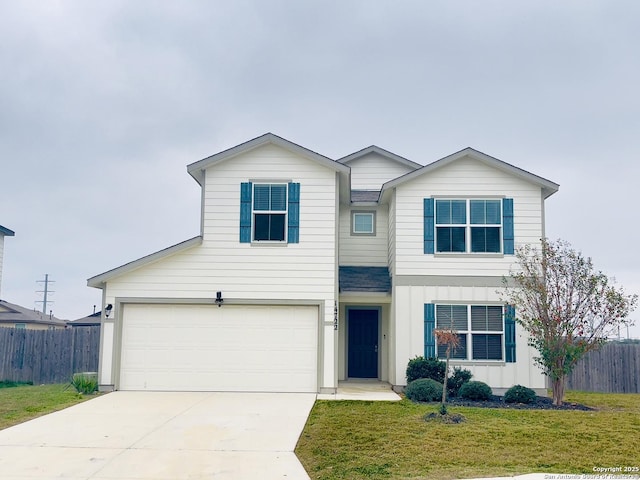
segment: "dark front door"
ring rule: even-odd
[[[378,309],[348,309],[348,377],[355,378],[378,378]]]

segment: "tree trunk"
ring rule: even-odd
[[[449,345],[446,351],[446,366],[444,380],[443,387],[442,400],[442,404],[443,406],[446,402],[447,387],[448,379],[449,365],[450,355],[450,351],[451,347]]]
[[[556,379],[553,379],[552,384],[552,388],[553,404],[557,406],[562,405],[564,397],[565,385],[565,375]]]

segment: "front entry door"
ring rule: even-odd
[[[348,377],[353,378],[378,378],[378,315],[379,311],[376,309],[348,309]]]

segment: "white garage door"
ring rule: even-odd
[[[195,391],[317,392],[318,306],[241,306],[225,305],[221,307],[200,305],[126,304],[123,311],[122,343],[119,390]]]

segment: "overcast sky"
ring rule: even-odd
[[[37,1],[0,0],[0,224],[17,232],[6,240],[1,298],[28,307],[36,307],[45,272],[54,280],[51,310],[60,318],[76,319],[100,309],[100,291],[85,286],[88,278],[199,234],[200,186],[187,174],[185,165],[270,131],[335,160],[373,144],[424,165],[469,146],[560,184],[560,191],[547,201],[547,237],[565,239],[631,292],[640,292],[638,185],[640,173],[640,1],[510,1],[229,1],[225,2]],[[640,337],[640,326],[632,327],[631,336]]]

